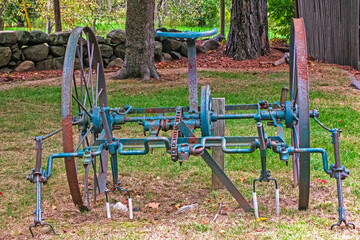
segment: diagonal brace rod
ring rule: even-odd
[[[228,177],[208,152],[207,150],[203,150],[205,151],[200,155],[206,163],[211,169],[218,178],[232,195],[235,199],[240,205],[242,209],[246,212],[250,212],[252,209],[248,202],[247,201]],[[191,130],[182,120],[177,126],[178,126],[179,130],[183,133],[185,137],[195,137],[194,133]]]

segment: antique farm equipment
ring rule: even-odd
[[[253,199],[255,216],[259,217],[255,187],[257,181],[264,182],[275,181],[276,214],[279,215],[279,194],[277,181],[271,177],[266,165],[266,154],[269,149],[279,154],[281,161],[288,162],[291,154],[292,159],[294,183],[299,186],[299,209],[307,209],[309,201],[310,165],[310,153],[322,153],[324,171],[337,180],[339,203],[339,222],[331,226],[340,225],[343,221],[348,226],[356,226],[346,220],[341,181],[349,175],[348,170],[340,164],[339,151],[339,139],[340,129],[328,129],[318,121],[319,110],[309,110],[308,77],[307,57],[304,25],[302,19],[294,19],[292,24],[290,54],[290,86],[282,89],[279,102],[269,103],[263,100],[253,104],[226,105],[224,109],[233,113],[217,114],[212,110],[210,86],[202,86],[200,106],[197,97],[196,56],[195,38],[215,35],[216,29],[205,32],[157,32],[158,36],[178,38],[184,39],[188,43],[189,66],[189,106],[146,108],[134,108],[129,105],[119,108],[110,108],[107,103],[107,96],[103,64],[100,51],[94,33],[87,27],[74,29],[70,36],[65,57],[62,86],[62,128],[44,137],[36,137],[37,155],[36,167],[27,178],[37,184],[37,205],[34,223],[29,228],[45,224],[41,216],[41,206],[40,185],[47,182],[51,176],[53,159],[64,157],[68,182],[73,201],[80,211],[90,210],[91,206],[90,191],[92,191],[94,203],[99,193],[105,193],[109,218],[108,192],[106,186],[109,154],[112,173],[112,191],[126,191],[129,197],[130,218],[132,218],[132,210],[130,192],[122,187],[118,179],[118,155],[145,155],[153,148],[165,148],[173,161],[185,162],[191,155],[200,155],[244,210],[249,213],[252,209],[248,202],[211,156],[206,149],[212,147],[220,147],[223,152],[231,154],[242,153],[251,153],[260,148],[261,174],[253,183]],[[213,136],[213,122],[221,119],[254,119],[257,123],[258,136],[242,137],[229,137]],[[335,154],[335,164],[328,167],[327,153],[323,148],[310,148],[310,118],[314,119],[317,123],[332,134]],[[63,152],[49,155],[47,171],[41,170],[41,152],[43,141],[61,130],[63,141]],[[138,123],[143,126],[144,134],[149,136],[142,138],[116,138],[114,133],[120,126],[131,122]],[[263,123],[277,128],[277,136],[267,136]],[[285,143],[283,126],[291,129],[292,140],[290,144]],[[159,137],[160,131],[172,131],[172,137]],[[255,113],[234,113],[232,112],[252,109]],[[80,71],[75,71],[74,65],[78,58]],[[195,136],[194,129],[200,129],[201,136]],[[89,180],[90,169],[93,173],[93,184]],[[286,100],[289,91],[290,99]],[[79,168],[80,163],[84,169]]]

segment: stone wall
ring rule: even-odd
[[[25,71],[42,70],[62,69],[67,42],[71,32],[61,32],[50,34],[46,34],[40,31],[0,31],[0,72],[9,72],[16,71],[21,72]],[[101,51],[104,64],[105,67],[111,67],[116,66],[121,67],[125,56],[125,46],[126,36],[124,31],[120,30],[112,30],[105,38],[97,35],[97,40]],[[161,37],[155,37],[155,61],[163,61],[180,59],[187,56],[187,46],[185,42],[180,41],[173,39]],[[201,46],[197,46],[197,52],[204,52],[215,49],[219,46],[218,41],[218,36],[205,42]],[[177,31],[173,29],[160,28],[155,30],[168,31]],[[85,66],[87,61],[85,60]]]

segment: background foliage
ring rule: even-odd
[[[99,34],[105,34],[111,30],[116,28],[125,29],[126,5],[126,0],[85,0],[81,1],[67,0],[60,0],[61,5],[62,23],[64,30],[68,30],[78,25],[86,25],[94,27]],[[220,0],[155,0],[155,27],[163,26],[171,28],[177,28],[183,30],[184,27],[196,31],[208,28],[219,27],[220,9]],[[293,0],[268,0],[268,6],[270,37],[288,38],[291,19],[294,15],[294,5]],[[53,8],[51,0],[25,0],[33,30],[34,29],[46,31],[46,20],[53,20]],[[5,29],[13,30],[17,27],[22,27],[27,26],[22,0],[0,0],[0,4],[5,4],[5,9],[3,14],[3,18],[5,23]],[[225,17],[227,29],[229,27],[231,14],[231,0],[225,0]]]
[[[294,0],[268,0],[268,7],[269,23],[269,27],[275,35],[280,37],[289,39],[290,33],[290,27],[291,19],[295,17]]]

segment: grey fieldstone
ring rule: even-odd
[[[15,31],[0,31],[0,44],[3,45],[9,46],[15,44],[17,41],[17,35]]]
[[[110,38],[111,40],[110,42],[114,44],[118,44],[123,43],[126,41],[126,35],[125,31],[117,29],[112,30],[110,33],[107,34],[107,38]]]
[[[126,49],[124,44],[119,44],[121,45],[117,45],[114,52],[116,56],[121,58],[124,59],[125,57],[125,49]]]
[[[47,58],[49,51],[49,47],[44,44],[39,44],[37,45],[30,46],[28,47],[23,49],[23,51],[22,51],[24,55],[26,60],[29,60],[37,62],[41,61]]]
[[[104,44],[100,44],[99,46],[101,53],[102,57],[105,58],[110,58],[113,54],[113,48],[111,46]]]
[[[164,61],[171,61],[172,59],[171,55],[168,53],[163,53],[163,57]]]
[[[106,38],[105,40],[105,44],[110,45],[111,43],[111,38]]]
[[[47,70],[58,69],[62,69],[63,67],[64,57],[60,57],[56,58],[50,59],[42,61],[41,61],[36,64],[36,69],[39,70]]]
[[[163,42],[161,41],[163,41],[167,38],[166,37],[162,37],[156,36],[156,32],[155,34],[155,39],[154,37],[155,41]]]
[[[26,45],[27,44],[29,40],[31,35],[30,34],[28,31],[17,31],[17,38],[18,44],[22,45]]]
[[[165,37],[158,37],[156,34],[157,31],[166,32],[167,32],[167,29],[163,27],[159,27],[155,29],[155,40],[161,42],[165,39],[167,38]]]
[[[79,58],[75,58],[74,67],[75,70],[77,70],[81,69],[81,66]],[[63,62],[62,63],[63,65]]]
[[[163,32],[167,32],[168,31],[167,28],[163,27],[159,27],[155,29],[155,32],[159,31]]]
[[[206,53],[206,49],[202,46],[196,46],[196,52],[199,53]]]
[[[11,50],[18,49],[19,47],[20,46],[16,43],[17,44],[13,44],[11,47]]]
[[[12,52],[12,54],[11,59],[15,61],[17,61],[21,60],[22,54],[21,50],[17,48],[18,49],[14,49]]]
[[[98,44],[106,43],[105,42],[105,38],[101,36],[96,36],[96,37]]]
[[[164,58],[162,52],[160,55],[156,54],[154,54],[154,58],[155,62],[160,62],[164,61]]]
[[[171,32],[182,32],[182,31],[175,29],[169,29],[166,31]]]
[[[188,47],[186,42],[183,42],[180,47],[177,51],[178,52],[183,56],[188,57]]]
[[[124,62],[121,58],[117,58],[109,62],[108,67],[122,67]]]
[[[17,66],[17,65],[15,61],[10,61],[7,65],[7,66],[12,67],[12,68]]]
[[[216,41],[217,42],[221,42],[225,40],[226,39],[223,35],[219,34],[218,35],[212,38],[212,40]]]
[[[154,46],[154,53],[158,55],[161,55],[162,51],[162,43],[158,41],[155,41]]]
[[[71,33],[70,31],[64,31],[62,32],[57,32],[53,33],[48,36],[48,41],[50,45],[58,45],[56,46],[66,45],[68,41],[69,37]]]
[[[41,31],[31,31],[30,34],[30,38],[28,42],[29,45],[34,45],[43,43],[47,42],[48,38],[48,35],[45,33]]]
[[[0,72],[3,73],[11,73],[13,70],[7,67],[2,67],[4,68],[0,68]]]
[[[175,51],[180,48],[180,47],[182,43],[179,41],[172,39],[167,38],[162,41],[163,50],[161,51],[168,53],[173,52],[171,51]]]
[[[217,50],[219,46],[219,43],[217,41],[210,39],[205,41],[204,41],[202,45],[205,49],[207,51],[213,50]]]
[[[19,66],[14,69],[17,73],[18,72],[35,71],[36,70],[35,65],[32,61],[25,61],[21,63],[20,62]]]
[[[10,62],[11,58],[11,51],[10,47],[0,47],[0,67],[7,65]]]
[[[171,52],[170,53],[170,54],[173,60],[177,60],[181,59],[181,54],[179,52],[173,51]]]
[[[104,67],[105,66],[107,66],[109,64],[110,60],[110,58],[103,58]]]
[[[63,46],[50,46],[49,51],[50,49],[50,53],[52,56],[59,57],[60,57],[65,55],[65,50],[67,49]]]
[[[162,51],[162,43],[158,41],[155,41],[154,48],[154,58],[156,62],[161,62],[163,60]]]

